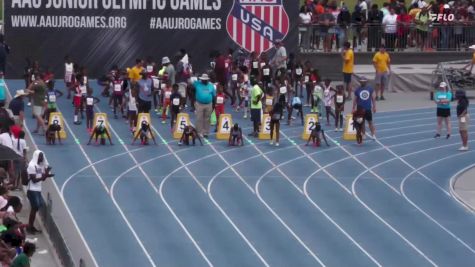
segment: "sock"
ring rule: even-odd
[[[78,115],[74,115],[74,122],[77,122],[78,120]]]

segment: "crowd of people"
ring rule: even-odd
[[[447,0],[413,0],[409,3],[404,0],[389,0],[380,6],[371,0],[358,0],[354,7],[347,6],[344,1],[328,0],[306,0],[300,10],[300,47],[303,52],[316,51],[328,52],[340,50],[345,42],[350,41],[355,51],[371,51],[378,50],[383,43],[389,51],[404,51],[410,48],[422,51],[434,50],[441,51],[464,51],[466,47],[475,42],[475,14],[474,1],[470,0],[453,1]]]

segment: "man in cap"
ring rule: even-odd
[[[203,136],[204,138],[208,138],[208,134],[210,133],[210,117],[213,110],[215,106],[216,92],[215,87],[209,82],[209,78],[208,74],[202,74],[199,78],[193,85],[195,89],[195,103],[196,117],[197,123],[196,128],[199,134]]]
[[[355,90],[354,95],[355,97],[353,101],[353,108],[352,112],[354,113],[358,108],[365,109],[365,121],[367,121],[371,132],[372,139],[375,139],[375,129],[372,118],[372,114],[376,112],[376,105],[374,93],[373,88],[367,85],[368,81],[366,77],[361,77],[359,81],[360,81],[360,87]],[[363,135],[365,133],[363,127]]]
[[[286,72],[287,62],[287,58],[288,58],[286,49],[283,45],[283,41],[279,39],[276,39],[274,45],[275,43],[276,52],[270,62],[271,67],[276,70],[276,73],[284,73]]]
[[[162,60],[162,66],[165,67],[165,73],[168,78],[168,80],[172,85],[175,84],[175,77],[176,73],[175,69],[173,65],[168,57],[163,57]]]
[[[23,125],[24,119],[24,110],[25,106],[23,98],[23,96],[27,95],[22,88],[21,90],[17,90],[15,95],[13,99],[11,100],[9,104],[9,108],[12,112],[14,117],[15,124],[21,126]]]

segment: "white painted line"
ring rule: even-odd
[[[69,216],[81,240],[85,247],[87,252],[91,258],[95,267],[99,267],[99,266],[95,257],[78,225],[77,222],[74,217],[65,200],[63,195],[61,194],[57,184],[54,179],[50,179],[55,189]],[[36,150],[39,149],[29,129],[25,123],[24,127],[32,143]],[[6,82],[5,81],[5,85],[7,93],[10,99],[12,98],[9,88]],[[75,252],[70,252],[73,253]]]
[[[406,180],[410,179],[412,174],[416,173],[421,173],[421,170],[433,165],[439,162],[452,158],[472,154],[473,151],[463,153],[459,153],[444,157],[431,162],[424,165],[414,170],[405,177],[401,183],[400,190],[401,188],[402,195],[406,200],[420,212],[426,216],[430,220],[459,242],[471,252],[475,255],[475,250],[469,245],[456,235],[445,227],[416,204],[412,200],[406,196],[404,188]]]
[[[469,211],[473,213],[475,212],[475,207],[474,207],[463,198],[459,195],[455,189],[455,185],[458,178],[465,172],[475,167],[475,163],[466,167],[459,171],[450,178],[449,183],[450,192],[451,194],[458,203],[464,207]]]

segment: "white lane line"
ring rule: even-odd
[[[396,114],[380,116],[379,115],[375,115],[375,118],[380,119],[390,118],[409,117],[414,117],[414,115],[421,115],[430,114],[435,115],[436,113],[436,107],[434,106],[432,107],[413,109],[405,109],[393,111],[378,111],[378,114],[397,113],[403,111],[414,111],[421,110],[432,109],[431,111],[417,112],[405,114]],[[475,110],[475,108],[470,106],[469,110]],[[451,111],[455,111],[454,107],[453,109],[452,107]]]
[[[340,231],[356,246],[374,263],[378,266],[383,266],[369,253],[349,234],[335,221],[322,209],[314,202],[310,201],[312,205],[324,215],[327,220],[328,220]],[[302,150],[301,150],[306,156],[301,156],[287,161],[279,164],[275,166],[262,175],[258,180],[256,184],[256,192],[260,198],[259,186],[266,176],[268,174],[274,170],[290,163],[300,159],[300,158],[307,157],[314,161],[309,155],[322,153],[338,148],[330,148],[332,149],[323,150],[315,152],[309,154]],[[285,179],[290,182],[292,180],[285,173],[284,176]],[[339,182],[335,177],[329,174],[338,184]],[[302,194],[306,196],[306,192],[298,191]],[[320,169],[322,169],[321,165],[315,162]],[[265,205],[268,206],[266,202],[261,198],[262,201],[264,201]],[[347,187],[342,187],[345,188]]]
[[[70,181],[74,178],[80,173],[89,168],[92,166],[94,166],[106,161],[122,156],[128,153],[129,152],[121,152],[123,153],[116,154],[102,159],[94,162],[91,164],[89,164],[80,169],[68,177],[63,184],[60,191],[62,195],[64,195],[64,191]],[[132,152],[135,152],[143,149],[144,148],[140,148],[136,149],[130,151]]]
[[[413,206],[420,212],[423,214],[434,223],[455,239],[465,247],[471,252],[475,255],[475,250],[469,245],[465,242],[459,237],[445,227],[421,208],[421,207],[416,204],[408,197],[407,197],[404,189],[406,181],[410,179],[411,175],[415,173],[421,173],[421,170],[433,165],[439,162],[452,158],[473,154],[474,151],[471,151],[467,153],[459,153],[444,157],[426,164],[420,167],[410,173],[405,177],[401,183],[400,189],[404,198]]]
[[[430,132],[434,133],[434,130],[423,130],[425,131],[412,132],[408,134],[399,134],[391,136],[390,138],[396,138],[397,137],[409,135],[415,135],[425,133],[430,133]],[[381,138],[379,138],[380,140],[389,139],[389,138],[385,137]],[[425,138],[436,139],[432,137],[434,136],[428,136]],[[453,127],[452,130],[454,130],[458,129],[458,127]],[[471,125],[470,124],[469,128],[475,127],[475,126]],[[409,127],[405,127],[404,129],[411,128]],[[378,131],[378,133],[380,132],[382,131]],[[432,125],[434,124],[429,124]]]
[[[71,220],[81,240],[85,247],[87,252],[91,258],[92,261],[95,267],[99,266],[95,257],[77,223],[71,211],[64,198],[64,197],[60,191],[58,186],[55,180],[53,179],[49,179],[52,183],[54,187],[57,192],[59,197],[65,208],[67,213]],[[36,150],[39,150],[38,146],[35,141],[30,130],[29,129],[25,123],[24,127],[32,143]],[[7,94],[11,100],[12,99],[12,95],[11,94],[7,83],[5,81],[5,85],[7,93]],[[75,253],[73,252],[71,251],[71,253]]]
[[[468,166],[467,166],[456,173],[449,179],[449,184],[450,192],[454,199],[467,210],[473,213],[475,212],[475,208],[470,204],[466,202],[466,200],[459,195],[455,189],[455,184],[458,178],[465,172],[475,167],[475,163]]]

